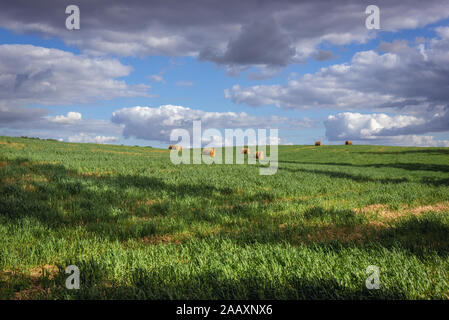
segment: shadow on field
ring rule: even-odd
[[[313,169],[295,168],[295,169],[287,167],[279,167],[279,170],[287,171],[295,173],[298,172],[310,173],[324,175],[328,176],[332,178],[336,178],[349,179],[358,182],[374,182],[386,184],[389,183],[397,184],[411,181],[406,178],[373,178],[366,176],[362,175],[358,175],[337,171],[323,170]],[[320,163],[313,163],[316,165],[320,165]]]
[[[294,164],[318,165],[333,166],[344,166],[366,168],[394,168],[407,170],[414,171],[425,171],[442,172],[449,173],[449,165],[432,164],[414,163],[394,163],[372,164],[362,164],[341,163],[335,162],[311,162],[289,161],[279,161],[279,163]]]
[[[261,275],[256,274],[252,275],[245,274],[238,279],[227,277],[223,270],[208,268],[204,271],[184,274],[179,272],[174,280],[174,267],[164,266],[151,270],[139,268],[134,270],[129,273],[130,282],[127,286],[111,283],[107,286],[103,285],[107,280],[104,270],[104,266],[97,265],[93,268],[86,268],[86,263],[82,261],[72,262],[83,270],[80,282],[89,285],[80,287],[80,290],[73,290],[69,292],[65,289],[53,290],[53,295],[60,298],[81,299],[144,299],[177,300],[181,299],[196,300],[206,300],[263,299],[284,300],[293,299],[297,300],[348,299],[407,299],[407,294],[400,288],[382,288],[378,290],[368,290],[365,286],[365,278],[353,276],[353,283],[360,283],[360,287],[352,288],[345,286],[335,279],[326,277],[320,278],[306,278],[299,276],[288,276],[282,277],[282,283],[275,277],[267,280],[267,274]],[[55,278],[55,283],[64,283],[66,275],[62,273]],[[89,261],[87,267],[95,265],[94,261]]]
[[[160,223],[151,220],[138,223],[129,220],[134,216],[129,210],[135,206],[138,199],[129,194],[129,188],[136,188],[148,194],[159,192],[169,193],[169,197],[160,202],[148,203],[146,211],[151,210],[155,215],[165,216],[168,210],[174,211],[179,209],[173,199],[180,199],[188,197],[204,197],[210,200],[222,199],[233,192],[230,188],[218,188],[214,186],[204,184],[200,185],[184,184],[174,185],[166,183],[162,179],[135,175],[128,175],[110,176],[80,175],[77,171],[68,169],[61,165],[32,163],[27,159],[18,159],[7,163],[7,171],[1,171],[0,179],[7,182],[0,185],[0,192],[2,196],[0,203],[0,215],[13,220],[28,218],[36,219],[47,226],[56,229],[62,226],[70,227],[83,226],[87,230],[109,238],[123,240],[157,234]],[[176,226],[162,231],[164,233],[176,231]],[[38,176],[37,180],[28,177],[32,174]]]
[[[435,253],[441,256],[449,256],[449,224],[438,214],[431,214],[417,218],[416,217],[391,223],[387,225],[380,225],[367,223],[358,215],[349,210],[340,210],[319,208],[306,211],[305,217],[309,223],[301,224],[290,224],[278,226],[274,226],[268,222],[264,225],[259,223],[235,233],[222,233],[223,238],[229,238],[242,245],[250,243],[288,243],[294,245],[304,244],[309,245],[317,244],[323,247],[330,246],[332,251],[336,251],[349,247],[381,246],[387,248],[400,248],[418,257],[424,257],[431,253]],[[319,215],[314,214],[321,211]]]
[[[230,188],[218,188],[210,185],[168,184],[161,179],[136,175],[102,176],[80,175],[77,171],[66,169],[63,165],[31,163],[27,158],[8,162],[0,171],[0,219],[0,223],[12,220],[33,219],[63,234],[69,228],[82,227],[84,231],[113,240],[144,239],[151,237],[149,243],[161,243],[160,238],[167,242],[175,242],[172,236],[178,232],[187,232],[188,237],[184,239],[216,237],[230,239],[242,245],[254,243],[290,243],[294,245],[314,243],[324,244],[339,241],[350,246],[362,246],[368,243],[375,243],[387,247],[400,246],[417,255],[423,254],[428,250],[436,251],[440,255],[449,255],[449,226],[438,215],[413,219],[382,227],[368,224],[364,217],[351,211],[314,207],[304,211],[304,222],[297,224],[285,224],[268,215],[272,195],[264,194],[248,198],[244,193],[238,199]],[[134,208],[138,199],[130,188],[136,188],[144,193],[162,192],[166,198]],[[368,180],[364,177],[335,172],[299,169],[304,171],[363,181],[379,181],[385,183],[402,183],[395,179]],[[203,207],[193,207],[188,197],[199,198],[205,202],[223,204],[223,208],[217,207],[212,212]],[[215,228],[213,232],[197,230],[197,226],[204,223]],[[40,176],[38,180],[29,178],[31,173]],[[17,181],[5,181],[9,177],[19,177]],[[247,203],[235,204],[244,199]]]
[[[442,218],[437,215],[428,216],[417,218],[415,217],[405,221],[401,221],[389,228],[378,230],[372,234],[374,235],[373,240],[386,247],[399,246],[406,249],[415,254],[422,256],[431,251],[437,252],[441,256],[449,256],[449,250],[449,225],[442,220]]]
[[[449,155],[449,148],[429,148],[427,149],[410,150],[396,151],[386,151],[388,152],[382,151],[353,151],[353,153],[363,154],[384,155],[398,155],[415,154],[436,155]]]
[[[436,186],[449,186],[449,178],[442,178],[442,179],[431,177],[426,177],[422,179],[421,182],[425,184],[430,184]]]
[[[336,279],[326,277],[320,278],[293,276],[282,277],[282,283],[275,277],[267,280],[267,274],[261,275],[243,275],[240,279],[227,278],[223,270],[210,268],[202,272],[179,274],[173,280],[173,267],[165,266],[150,270],[139,268],[132,270],[127,276],[130,280],[129,284],[114,283],[108,279],[107,267],[94,260],[87,261],[71,261],[70,264],[75,264],[82,270],[80,274],[80,290],[67,290],[64,286],[67,276],[64,271],[65,266],[60,266],[59,271],[50,278],[46,275],[39,277],[32,277],[24,273],[10,275],[5,281],[5,286],[0,288],[0,299],[66,299],[89,300],[95,299],[102,300],[109,299],[128,300],[178,300],[182,299],[195,300],[258,300],[262,299],[279,300],[321,300],[325,299],[338,300],[358,300],[385,299],[390,300],[407,299],[408,295],[402,288],[396,287],[385,288],[381,286],[380,290],[368,290],[365,286],[365,277],[351,275],[353,283],[360,283],[359,287],[349,287],[344,285]]]
[[[280,283],[274,279],[268,280],[256,275],[237,279],[230,279],[217,270],[209,270],[201,274],[197,274],[188,279],[183,279],[163,285],[162,280],[167,277],[170,272],[162,270],[161,275],[153,274],[149,270],[137,271],[134,279],[138,280],[134,283],[140,290],[144,299],[154,299],[161,296],[165,299],[217,299],[221,300],[242,299],[252,299],[256,300],[265,299],[283,300],[290,299],[298,300],[340,299],[404,299],[407,295],[398,288],[379,290],[368,290],[361,285],[360,288],[349,288],[339,283],[336,279],[326,278],[307,279],[300,277],[287,277]],[[358,283],[364,284],[363,280]]]
[[[449,173],[449,165],[412,163],[398,163],[376,164],[353,164],[349,163],[327,162],[323,163],[319,162],[307,162],[283,160],[278,163],[302,165],[327,166],[365,168],[393,168],[414,171],[424,171]],[[311,173],[330,176],[330,177],[335,178],[350,179],[357,182],[367,182],[390,183],[400,183],[413,181],[406,178],[374,178],[362,175],[356,175],[339,171],[312,169],[298,168],[284,167],[280,166],[279,170],[289,171],[294,173],[299,172]],[[449,178],[424,177],[415,182],[431,185],[438,186],[445,186],[449,185]]]

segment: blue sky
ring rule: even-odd
[[[0,49],[5,51],[2,72],[15,79],[15,84],[3,84],[5,88],[17,88],[2,98],[3,118],[11,120],[0,122],[0,135],[32,135],[55,138],[67,141],[96,142],[164,147],[168,144],[164,129],[177,128],[176,122],[167,127],[161,126],[173,110],[167,107],[161,115],[155,116],[156,109],[163,105],[179,106],[204,112],[233,113],[243,122],[248,115],[248,128],[253,122],[280,129],[280,143],[309,144],[316,140],[338,144],[348,138],[363,144],[377,144],[437,146],[449,146],[449,122],[445,127],[449,114],[446,95],[435,89],[447,90],[447,68],[442,63],[447,56],[445,31],[449,23],[448,14],[443,2],[430,2],[417,11],[394,6],[390,8],[387,1],[380,4],[381,30],[365,30],[363,4],[357,19],[338,17],[334,30],[329,31],[325,21],[330,17],[312,16],[297,36],[294,28],[289,29],[290,19],[296,18],[281,3],[271,11],[261,10],[252,15],[243,13],[234,21],[212,21],[198,25],[194,19],[180,27],[162,23],[163,17],[153,16],[153,21],[159,21],[157,30],[150,26],[146,29],[141,24],[134,26],[133,17],[123,17],[123,30],[107,21],[107,15],[101,19],[89,15],[89,3],[79,4],[81,12],[81,29],[69,31],[57,21],[67,15],[56,13],[45,18],[36,13],[31,19],[37,19],[31,27],[26,14],[0,19]],[[10,48],[4,45],[15,45],[14,52],[28,52],[33,58],[36,48],[58,49],[48,55],[49,74],[58,74],[58,81],[66,82],[63,67],[52,67],[58,53],[72,53],[80,62],[113,60],[131,70],[111,76],[104,66],[96,75],[104,88],[109,89],[109,81],[121,82],[127,87],[118,95],[113,87],[110,94],[98,97],[93,94],[84,101],[76,95],[58,102],[57,95],[50,102],[46,97],[42,78],[33,76],[42,73],[42,61],[32,62],[21,72],[11,75],[9,59],[14,62]],[[416,92],[409,83],[402,84],[403,77],[426,74],[436,72],[428,78],[437,81],[431,90]],[[386,61],[394,58],[398,79],[382,79],[385,72],[377,61]],[[108,126],[114,111],[148,106],[133,119],[131,115],[114,119],[108,133]],[[330,71],[320,72],[322,68],[332,69],[335,65],[348,65],[352,69],[341,78]],[[20,119],[21,108],[47,111],[39,113],[35,121]],[[262,22],[273,23],[265,30],[276,30],[265,37],[256,34]],[[123,42],[135,36],[135,28],[144,29],[140,39],[129,40],[129,47],[139,49],[123,49]],[[242,46],[238,39],[246,39],[248,46],[261,48],[270,54],[264,55]],[[220,129],[238,126],[230,117],[223,116]],[[85,134],[88,123],[80,124],[88,119],[93,126],[99,119],[104,127],[97,133],[91,126]],[[295,122],[286,129],[282,122],[270,123],[272,116]],[[368,61],[353,61],[354,56],[373,51]],[[221,53],[203,58],[203,53],[212,45]],[[321,50],[333,57],[321,61],[314,56]],[[45,1],[42,10],[53,11],[54,1]],[[179,42],[164,47],[164,41],[172,36]],[[29,89],[17,85],[20,75],[24,77]],[[215,30],[224,26],[233,30],[222,35]],[[82,118],[69,119],[68,112],[81,114]],[[295,54],[281,55],[282,50],[292,48]],[[272,21],[267,18],[267,12],[277,12]],[[204,10],[217,14],[213,4]],[[64,121],[53,121],[55,116],[65,116]],[[265,73],[269,75],[257,80],[251,78]],[[354,77],[362,76],[359,89]],[[79,76],[89,78],[89,68]],[[441,14],[430,19],[428,11]],[[146,10],[133,2],[134,10]],[[230,2],[230,13],[238,4]],[[70,78],[63,89],[70,90]],[[328,80],[332,86],[319,87]],[[8,8],[21,12],[28,8]],[[146,44],[145,39],[154,39],[154,43]],[[335,92],[335,97],[328,98],[327,93]],[[366,81],[366,75],[373,77],[373,81]],[[102,141],[98,136],[112,137]],[[85,139],[75,138],[79,132]],[[150,77],[159,76],[159,83]],[[130,88],[137,88],[137,92],[130,93]],[[214,33],[205,38],[211,28]],[[102,40],[110,42],[103,47]],[[176,10],[167,6],[166,11]],[[307,26],[312,30],[309,37]]]

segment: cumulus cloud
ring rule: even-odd
[[[90,143],[105,144],[119,141],[119,137],[109,136],[98,136],[81,132],[81,133],[78,134],[73,136],[70,136],[65,140],[69,142],[86,143]]]
[[[444,28],[437,28],[440,38],[431,39],[416,46],[410,46],[405,40],[379,44],[380,53],[371,50],[356,53],[349,64],[338,64],[323,68],[313,74],[307,74],[300,78],[293,78],[285,85],[261,85],[244,88],[237,85],[225,91],[225,96],[236,103],[245,103],[252,106],[271,105],[284,108],[297,110],[317,108],[352,110],[366,110],[390,112],[414,116],[415,121],[402,125],[402,120],[411,118],[395,118],[389,120],[378,115],[371,117],[368,122],[381,122],[384,129],[376,135],[396,135],[419,134],[434,132],[449,131],[449,57],[449,32]],[[381,121],[397,122],[395,126],[390,126]]]
[[[71,111],[64,115],[51,116],[48,111],[37,108],[28,108],[18,107],[8,109],[0,106],[0,122],[1,134],[12,135],[20,135],[35,136],[45,138],[54,138],[66,141],[77,142],[88,142],[105,141],[112,142],[117,140],[104,139],[101,137],[121,136],[123,128],[123,126],[113,123],[108,120],[96,119],[83,119],[82,114],[78,112]]]
[[[245,103],[255,106],[269,104],[274,104],[287,108],[302,109],[314,107],[355,109],[368,108],[383,108],[389,106],[403,106],[403,101],[407,104],[444,103],[448,101],[449,93],[446,89],[449,82],[449,57],[447,53],[449,46],[449,38],[443,38],[430,40],[426,48],[420,47],[411,47],[404,41],[396,41],[392,43],[381,43],[378,49],[387,52],[381,53],[370,50],[356,53],[349,64],[338,64],[323,68],[313,74],[306,74],[302,78],[289,81],[287,85],[256,86],[245,88],[235,86],[230,90],[231,96],[236,103]]]
[[[346,112],[335,115],[330,115],[324,122],[326,130],[326,138],[330,141],[355,140],[364,143],[368,143],[396,145],[423,146],[449,146],[449,141],[445,140],[436,140],[431,136],[422,136],[410,133],[410,128],[426,126],[427,120],[405,115],[398,115],[390,116],[386,114],[365,114]]]
[[[131,67],[124,65],[115,59],[105,58],[95,58],[55,49],[51,49],[29,45],[0,45],[0,124],[4,133],[11,134],[21,133],[21,134],[65,139],[81,132],[98,135],[121,134],[122,127],[107,120],[88,119],[84,120],[79,112],[71,111],[64,115],[51,116],[48,110],[40,108],[32,108],[26,106],[35,104],[48,105],[56,105],[88,103],[99,99],[106,100],[124,97],[149,96],[147,92],[150,86],[142,85],[129,85],[119,78],[129,75],[133,71]]]
[[[217,52],[212,48],[207,48],[200,52],[200,59],[213,61],[219,64],[234,65],[255,65],[286,66],[295,55],[295,49],[289,36],[282,31],[278,23],[272,18],[252,22],[252,23],[242,26],[240,33],[236,38],[230,40],[224,53]]]
[[[77,0],[81,13],[81,29],[74,32],[67,32],[63,22],[66,3],[55,0],[42,0],[35,6],[24,0],[3,0],[0,4],[0,26],[15,32],[40,34],[61,39],[67,44],[77,46],[86,53],[101,55],[113,54],[123,56],[167,55],[174,56],[198,56],[213,63],[229,65],[235,71],[244,66],[252,65],[279,66],[302,61],[314,55],[320,59],[324,56],[317,51],[317,47],[324,42],[337,45],[365,42],[376,34],[365,28],[365,9],[367,4],[359,1],[286,1],[231,0],[227,1],[215,0],[208,1],[194,0],[179,2],[129,0],[125,2],[116,0]],[[449,4],[447,0],[423,1],[414,0],[406,2],[379,0],[375,2],[381,9],[381,23],[383,32],[417,28],[449,17]]]
[[[382,54],[372,51],[359,52],[355,54],[350,64],[339,64],[324,68],[313,74],[307,74],[299,79],[292,79],[285,85],[261,85],[244,88],[237,85],[226,91],[228,97],[236,103],[245,103],[252,106],[257,106],[274,104],[279,107],[299,110],[317,107],[322,108],[365,109],[400,108],[442,103],[448,102],[449,92],[446,88],[449,83],[449,66],[438,63],[444,53],[437,48],[431,48],[425,51],[429,59],[424,62],[424,58],[417,50],[410,48],[403,55],[389,52]]]
[[[118,78],[129,75],[133,71],[131,67],[123,65],[117,59],[106,59],[92,58],[82,55],[78,55],[57,49],[51,49],[29,45],[6,45],[0,45],[0,105],[11,107],[16,106],[25,106],[31,104],[56,105],[78,103],[83,103],[98,99],[110,99],[122,97],[148,96],[148,86],[142,85],[131,86]]]
[[[423,123],[423,120],[412,116],[405,116],[401,115],[395,116],[390,116],[386,114],[365,114],[346,112],[335,115],[330,115],[324,122],[326,129],[326,137],[330,140],[343,140],[347,139],[352,140],[376,139],[384,129],[395,130],[413,125],[419,125]]]
[[[78,112],[68,112],[67,115],[58,115],[52,118],[50,118],[50,121],[57,123],[65,123],[67,124],[76,122],[81,120],[82,118],[82,114]]]
[[[403,136],[396,136],[392,138],[392,144],[395,145],[409,146],[432,147],[449,147],[449,140],[437,140],[432,136],[405,135],[401,135]]]
[[[124,126],[123,133],[125,138],[133,136],[140,139],[153,140],[168,142],[172,129],[182,129],[191,130],[193,121],[200,120],[203,129],[212,128],[222,129],[227,128],[273,128],[286,127],[292,129],[300,129],[310,127],[314,125],[314,121],[307,119],[291,119],[277,116],[265,117],[252,116],[243,112],[239,113],[231,112],[211,112],[179,106],[168,105],[164,105],[157,108],[136,106],[131,108],[126,108],[115,111],[112,115],[111,122]]]
[[[449,140],[438,140],[434,138],[436,137],[424,135],[400,135],[398,136],[392,136],[369,140],[361,140],[360,143],[372,144],[379,145],[406,146],[425,147],[449,147]]]

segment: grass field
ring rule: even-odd
[[[0,298],[5,299],[449,299],[449,149],[373,146],[279,146],[279,171],[273,176],[260,176],[258,165],[172,165],[168,150],[139,147],[67,143],[18,138],[0,137]],[[66,290],[64,268],[73,263],[81,270],[81,289]],[[380,268],[380,290],[368,290],[365,285],[369,264]]]

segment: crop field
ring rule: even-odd
[[[259,165],[175,165],[171,163],[169,150],[140,147],[67,143],[22,138],[0,137],[0,299],[449,299],[449,149],[375,146],[279,146],[279,170],[272,176],[259,176]],[[80,290],[68,290],[65,286],[67,265],[79,266],[81,281]],[[379,268],[380,289],[366,289],[367,269],[370,264]]]

